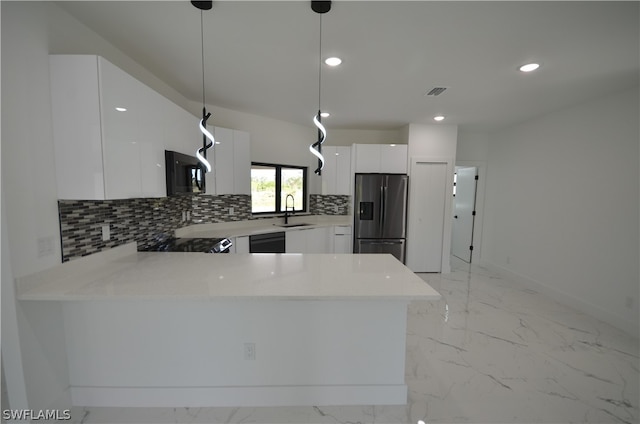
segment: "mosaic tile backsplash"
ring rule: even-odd
[[[58,204],[62,242],[62,261],[65,262],[135,241],[142,247],[150,246],[160,238],[170,235],[178,228],[199,223],[212,223],[247,220],[251,218],[251,197],[247,195],[187,195],[161,198],[144,198],[98,201],[88,200],[59,200]],[[309,211],[313,214],[348,215],[350,196],[311,195]],[[109,224],[110,240],[102,241],[102,228]]]
[[[345,195],[326,195],[310,194],[310,203],[309,208],[311,214],[318,215],[348,215],[351,201],[351,196]]]
[[[59,200],[58,204],[62,242],[62,262],[67,261],[135,241],[142,247],[153,245],[158,239],[172,234],[176,229],[198,223],[211,223],[250,219],[250,195],[223,195],[217,196],[195,195],[186,195],[161,198],[142,198],[100,201],[86,200]],[[105,224],[110,226],[110,240],[102,241],[102,228]],[[233,215],[229,215],[229,205],[234,206]]]

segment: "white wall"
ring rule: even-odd
[[[456,161],[487,161],[489,139],[489,135],[487,132],[461,131],[458,134],[456,153]]]
[[[639,284],[639,164],[638,87],[631,90],[562,110],[497,133],[489,142],[483,244],[483,260],[515,275],[559,299],[637,335],[639,318],[638,300]]]
[[[45,10],[37,4],[22,4],[18,2],[2,2],[2,29],[2,162],[3,192],[5,196],[12,269],[16,278],[49,267],[60,262],[60,251],[55,173],[53,159],[52,128],[49,89],[47,28]],[[51,248],[49,254],[38,254],[38,242]]]
[[[408,132],[408,153],[409,157],[425,156],[455,159],[456,155],[458,132],[458,127],[455,125],[441,125],[435,124],[431,125],[415,124],[410,124]]]
[[[339,146],[350,146],[354,144],[406,144],[407,141],[399,129],[391,130],[366,130],[344,129],[331,129],[330,117],[322,122],[326,125],[328,133],[326,144],[330,145]]]
[[[22,2],[2,2],[2,172],[3,236],[8,238],[8,248],[2,251],[3,272],[2,277],[3,311],[3,354],[10,345],[11,355],[3,356],[5,368],[12,369],[7,381],[10,401],[17,407],[24,405],[25,388],[29,408],[65,407],[69,405],[68,380],[65,376],[66,359],[60,351],[48,356],[45,352],[58,347],[56,340],[63,332],[62,328],[46,328],[47,320],[36,323],[29,320],[25,305],[14,301],[13,278],[29,274],[52,266],[60,262],[60,250],[55,173],[53,158],[51,111],[49,97],[47,8],[40,3]],[[50,312],[51,307],[37,307],[37,315]],[[3,273],[9,257],[9,273]],[[21,372],[24,376],[24,383],[18,382]]]

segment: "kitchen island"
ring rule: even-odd
[[[277,254],[214,255],[195,253],[137,253],[133,244],[95,255],[17,280],[18,298],[24,303],[60,302],[69,385],[74,406],[244,406],[406,404],[408,391],[404,382],[407,305],[412,300],[438,300],[440,295],[391,255]]]

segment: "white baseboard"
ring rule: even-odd
[[[594,305],[589,302],[528,277],[522,275],[490,262],[482,261],[477,265],[482,266],[531,289],[535,290],[552,298],[557,301],[566,305],[583,313],[598,319],[623,331],[638,339],[640,332],[640,323],[629,321],[618,315]]]
[[[160,388],[138,387],[71,387],[72,401],[74,406],[91,407],[249,407],[272,406],[327,406],[350,405],[407,405],[407,385],[346,386],[264,386],[242,387],[174,387]]]

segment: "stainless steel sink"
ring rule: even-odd
[[[273,224],[280,227],[289,228],[293,227],[308,226],[312,225],[314,224],[306,223],[291,223],[289,224]]]

